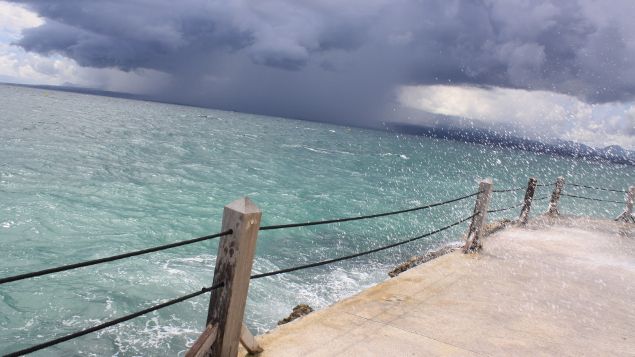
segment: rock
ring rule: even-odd
[[[434,259],[438,257],[451,252],[458,248],[460,246],[451,244],[442,247],[434,251],[430,251],[422,256],[416,256],[412,257],[407,261],[401,264],[387,274],[391,277],[394,277],[405,271],[414,267]]]
[[[421,256],[416,256],[412,257],[407,261],[401,264],[387,274],[391,277],[394,277],[407,270],[424,263],[451,252],[459,248],[461,244],[451,244],[442,247],[434,251],[430,251]],[[489,223],[485,226],[481,238],[482,238],[499,231],[514,223],[512,220],[506,219],[501,220]]]
[[[485,225],[481,238],[485,237],[489,235],[497,232],[505,228],[511,224],[515,222],[509,219],[503,219],[501,220],[492,222]]]
[[[278,321],[277,325],[283,325],[308,314],[314,311],[311,307],[305,304],[300,304],[294,307],[292,312],[288,317],[283,319],[283,320]]]

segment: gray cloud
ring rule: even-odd
[[[188,0],[176,2],[165,0],[142,0],[89,2],[78,0],[40,1],[22,1],[46,20],[42,26],[26,30],[18,44],[27,50],[45,54],[60,53],[87,67],[114,67],[126,70],[145,68],[172,74],[172,82],[155,93],[161,99],[215,107],[319,120],[359,123],[384,119],[396,86],[419,84],[465,84],[548,90],[576,96],[588,102],[626,101],[635,99],[635,26],[630,18],[635,11],[635,2],[628,0],[602,2],[563,0],[538,1],[490,0],[441,1],[407,0],[306,1],[290,0],[245,2],[239,1]]]

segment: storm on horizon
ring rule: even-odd
[[[361,1],[270,1],[262,2],[190,0],[177,3],[169,1],[32,1],[0,1],[0,81],[13,83],[63,85],[140,94],[153,99],[244,112],[371,127],[387,122],[429,125],[451,123],[503,130],[534,137],[570,140],[598,147],[618,145],[635,150],[635,24],[632,20],[635,3],[628,0],[603,2],[579,0],[553,1]]]

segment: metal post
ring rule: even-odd
[[[245,197],[228,204],[224,209],[221,231],[232,230],[232,234],[223,236],[219,243],[213,285],[224,284],[221,288],[216,289],[211,292],[207,321],[207,329],[195,343],[186,356],[237,357],[247,295],[262,211],[252,201]]]
[[[561,176],[557,178],[553,192],[551,197],[547,214],[551,216],[555,216],[559,215],[558,205],[559,203],[560,195],[565,183],[565,178]]]
[[[525,225],[528,220],[531,207],[537,183],[537,179],[532,176],[529,180],[524,199],[524,203],[520,213],[519,220],[519,225]]]
[[[635,186],[630,186],[625,196],[626,206],[624,211],[621,215],[616,218],[616,221],[622,221],[635,223],[635,217],[633,214],[633,209],[635,198]]]
[[[463,248],[464,253],[476,251],[482,247],[482,244],[480,240],[483,229],[486,223],[486,218],[493,187],[492,178],[488,178],[481,181],[479,185],[479,193],[477,196],[474,212],[474,216],[472,219],[468,232],[465,245]]]

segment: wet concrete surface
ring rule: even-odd
[[[635,225],[595,219],[564,217],[555,219],[540,217],[522,228],[511,227],[485,238],[482,252],[475,254],[451,253],[416,267],[347,299],[278,328],[257,338],[264,350],[259,356],[589,356],[635,356]]]

